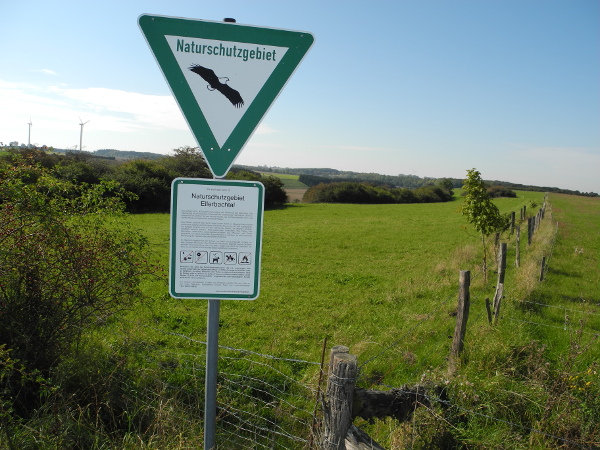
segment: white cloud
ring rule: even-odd
[[[186,132],[188,128],[178,107],[171,96],[161,95],[151,95],[112,89],[98,88],[74,89],[58,85],[41,86],[0,80],[0,101],[3,106],[0,110],[0,141],[7,142],[15,140],[22,142],[26,141],[27,135],[23,133],[23,128],[31,116],[33,122],[32,133],[32,143],[52,145],[59,147],[73,145],[75,130],[79,132],[79,116],[84,121],[91,121],[85,130],[89,132],[88,148],[92,149],[96,148],[93,132],[104,132],[103,139],[107,139],[109,134],[134,133],[139,141],[147,141],[146,147],[151,151],[153,142],[151,136],[157,133]]]
[[[254,134],[259,135],[267,135],[277,133],[276,129],[264,123],[260,123],[256,130]]]

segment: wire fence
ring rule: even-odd
[[[318,382],[321,363],[291,358],[284,358],[226,346],[219,346],[219,355],[216,436],[217,448],[228,449],[285,449],[308,448],[318,441],[318,430],[315,424],[315,406],[318,401]],[[204,390],[206,367],[206,342],[179,333],[140,323],[129,322],[124,324],[125,328],[145,328],[155,334],[176,338],[171,347],[188,348],[194,351],[161,350],[147,354],[143,365],[147,370],[143,377],[145,381],[143,387],[138,383],[127,388],[135,391],[134,397],[143,405],[137,408],[148,410],[157,424],[160,417],[168,416],[170,421],[179,422],[173,426],[178,429],[194,430],[195,438],[181,438],[187,444],[201,446],[203,438]],[[151,433],[156,431],[149,425],[145,428]],[[181,443],[180,448],[188,448]]]
[[[319,379],[328,373],[320,362],[278,357],[238,348],[220,346],[217,403],[217,449],[298,449],[319,448],[322,441],[320,424],[322,417]],[[422,410],[410,424],[384,420],[387,432],[378,432],[387,448],[425,448],[433,442],[428,436],[432,427],[440,429],[450,428],[455,435],[461,435],[464,422],[479,420],[490,426],[510,428],[515,436],[527,435],[534,444],[536,436],[559,447],[572,448],[593,448],[597,443],[584,443],[536,425],[544,422],[543,407],[515,386],[504,390],[504,398],[494,399],[484,387],[465,380],[448,382],[452,390],[452,396],[440,396],[431,391],[427,395],[428,402],[421,402]],[[150,431],[156,429],[164,418],[178,422],[178,429],[194,430],[197,444],[201,446],[206,343],[186,335],[146,324],[128,323],[128,327],[141,327],[175,339],[191,351],[170,351],[162,349],[158,354],[146,356],[146,368],[159,367],[164,371],[147,370],[145,388],[135,385],[135,395],[152,418],[145,428]],[[426,368],[439,365],[439,356],[449,353],[448,329],[432,329],[429,324],[447,316],[455,301],[455,296],[448,296],[437,301],[429,312],[399,331],[395,340],[359,362],[358,383],[371,388],[394,390],[411,393],[404,388],[408,384],[424,384],[434,381]],[[502,320],[519,323],[525,326],[559,328],[567,332],[565,340],[576,332],[598,338],[598,324],[565,322],[558,325],[544,322],[529,313],[527,307],[546,308],[569,314],[572,318],[599,317],[598,312],[510,298],[506,303]],[[385,380],[407,363],[405,358],[390,358],[398,362],[389,364],[376,380],[368,374],[368,368],[393,353],[403,355],[407,352],[418,356],[419,362],[402,385],[389,384]],[[476,299],[480,308],[473,308],[470,319],[474,323],[487,324],[487,316],[481,299]],[[540,409],[539,420],[524,418],[523,411]],[[538,382],[532,378],[523,380],[524,384]],[[525,447],[527,443],[523,442],[514,447]],[[479,402],[472,399],[486,399]],[[516,403],[500,405],[512,401]]]

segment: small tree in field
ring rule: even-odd
[[[86,327],[130,305],[140,297],[139,282],[142,276],[154,271],[143,255],[147,240],[128,227],[124,215],[120,189],[116,183],[101,183],[93,186],[78,185],[55,178],[49,170],[24,160],[0,163],[0,344],[10,351],[11,357],[20,360],[26,371],[39,373],[45,378]],[[26,413],[35,407],[38,398],[35,383],[23,389],[19,380],[9,380],[15,411]]]
[[[483,250],[483,267],[484,279],[487,283],[487,257],[486,238],[492,234],[504,228],[506,224],[506,218],[502,216],[498,208],[492,201],[487,190],[487,186],[481,177],[480,172],[475,169],[467,170],[467,177],[464,183],[463,188],[465,192],[463,205],[460,207],[460,211],[481,235],[481,239]]]

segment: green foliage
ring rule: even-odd
[[[407,203],[423,203],[444,202],[452,200],[453,196],[452,192],[438,186],[428,185],[412,190],[400,188],[401,189],[391,189],[366,183],[346,182],[337,182],[333,183],[324,183],[313,186],[306,191],[303,198],[303,202],[308,203],[339,203],[362,204],[384,204]]]
[[[228,173],[226,178],[232,180],[259,181],[265,186],[265,206],[271,206],[282,205],[288,201],[288,197],[284,189],[284,183],[280,178],[273,176],[263,176],[260,174],[255,172],[244,170],[235,170]]]
[[[104,182],[93,186],[79,185],[55,178],[46,168],[16,159],[13,164],[0,164],[0,330],[0,344],[8,345],[14,358],[19,359],[28,371],[38,371],[45,377],[84,329],[93,323],[129,306],[142,295],[138,284],[143,275],[153,271],[144,254],[146,239],[138,233],[130,230],[123,215],[123,191],[114,183]],[[14,392],[17,411],[24,413],[35,405],[35,385]]]
[[[491,200],[486,185],[482,179],[480,172],[475,169],[467,170],[467,178],[464,182],[464,201],[460,208],[461,213],[467,218],[468,222],[474,226],[477,231],[486,237],[497,231],[503,224],[503,219],[497,207]]]
[[[493,233],[504,231],[508,224],[508,216],[500,214],[498,207],[491,201],[486,183],[482,180],[480,172],[475,169],[467,170],[467,177],[463,184],[464,194],[464,201],[460,208],[460,212],[466,217],[468,222],[480,233],[483,250],[483,269],[484,277],[487,281],[487,259],[486,238]]]
[[[157,161],[132,160],[117,167],[111,178],[120,183],[125,190],[134,194],[136,197],[128,202],[128,210],[132,212],[165,212],[169,211],[170,205],[170,193],[171,181],[176,176]]]
[[[487,191],[490,198],[497,198],[501,197],[512,198],[516,198],[517,194],[512,190],[500,185],[495,185],[487,188]]]
[[[178,177],[193,178],[212,178],[212,175],[198,147],[193,147],[185,146],[173,150],[174,155],[164,158],[159,161],[164,168]]]
[[[444,178],[442,179],[438,179],[435,184],[435,185],[440,187],[445,190],[451,193],[453,192],[454,184],[453,180],[448,178]]]

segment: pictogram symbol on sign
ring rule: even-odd
[[[193,251],[189,251],[185,250],[187,251],[180,251],[180,262],[183,263],[192,263],[193,261],[193,257],[194,253]]]
[[[210,264],[222,264],[222,252],[218,252],[215,251],[211,252],[210,253]]]
[[[195,261],[193,261],[197,264],[206,264],[208,261],[208,252],[206,251],[197,251],[195,255]]]
[[[228,85],[229,78],[225,77],[218,77],[213,70],[204,67],[194,63],[189,69],[193,72],[199,75],[208,83],[207,88],[211,91],[217,90],[219,92],[229,100],[234,107],[239,108],[243,106],[244,102],[239,92]],[[226,80],[223,82],[219,81],[222,79]]]

